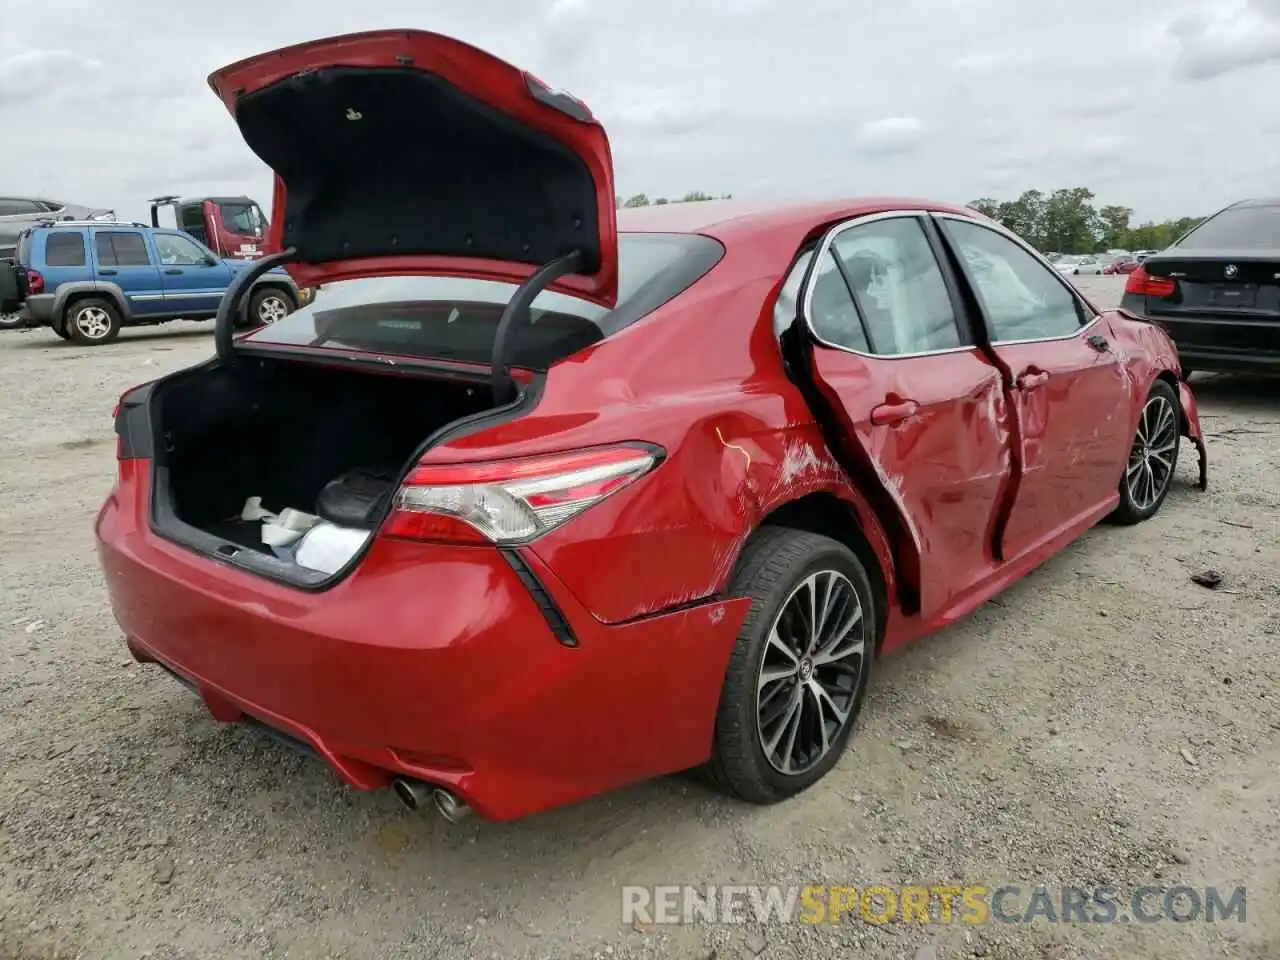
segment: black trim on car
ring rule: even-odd
[[[553,635],[564,646],[574,648],[578,647],[578,642],[567,619],[536,574],[516,549],[502,548],[499,552],[514,571],[537,605]]]

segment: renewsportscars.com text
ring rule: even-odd
[[[840,923],[844,922],[948,924],[1133,923],[1246,922],[1247,888],[1141,886],[1128,891],[1108,886],[1082,887],[955,885],[941,884],[863,887],[824,885],[794,886],[625,886],[622,890],[623,924]]]

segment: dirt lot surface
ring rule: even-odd
[[[0,957],[191,958],[752,957],[990,958],[994,960],[1280,958],[1280,484],[1280,381],[1196,376],[1211,456],[1211,489],[1194,489],[1194,454],[1184,446],[1178,483],[1157,519],[1132,529],[1101,527],[960,624],[881,662],[852,748],[829,778],[802,798],[771,809],[748,808],[717,797],[689,777],[674,777],[511,825],[449,824],[405,812],[390,794],[354,794],[320,765],[250,731],[216,725],[195,698],[156,668],[133,664],[109,611],[92,543],[92,518],[114,475],[110,409],[122,389],[210,355],[209,327],[178,324],[130,333],[108,348],[72,348],[46,330],[0,334],[0,658]],[[635,927],[621,923],[622,884],[1075,884],[1248,887],[1246,921],[1138,924],[885,924]],[[1087,277],[1081,286],[1114,303],[1120,283]],[[1211,567],[1223,576],[1218,590],[1196,586],[1189,577]]]

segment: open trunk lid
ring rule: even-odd
[[[358,277],[427,274],[522,282],[548,264],[577,252],[577,267],[547,286],[612,308],[617,291],[618,260],[613,167],[606,131],[583,104],[519,69],[460,41],[424,31],[388,30],[322,39],[255,56],[215,71],[208,81],[235,119],[248,146],[276,173],[266,252],[297,251],[287,270],[301,288]]]

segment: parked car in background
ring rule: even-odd
[[[113,211],[105,208],[94,208],[45,199],[10,197],[0,197],[0,260],[13,259],[18,236],[22,231],[39,222],[47,220],[86,220],[93,219],[112,220],[116,218]]]
[[[1280,371],[1280,198],[1245,199],[1226,207],[1200,223],[1166,249],[1148,257],[1128,277],[1121,307],[1160,325],[1175,340],[1185,371]]]
[[[112,342],[124,326],[157,324],[177,319],[213,319],[227,287],[249,261],[217,258],[212,251],[181,231],[156,229],[137,223],[70,222],[30,228],[18,237],[17,272],[23,322],[50,327],[60,337],[90,346]],[[283,269],[261,275],[250,293],[243,325],[264,325],[281,319],[307,300]]]
[[[1102,273],[1108,275],[1122,275],[1130,273],[1139,266],[1138,261],[1131,255],[1124,255],[1114,259],[1103,268]]]
[[[1071,271],[1073,275],[1096,275],[1101,274],[1104,266],[1102,259],[1094,255],[1085,255],[1076,260],[1074,267]]]
[[[1065,274],[1069,274],[1074,273],[1076,267],[1081,257],[1073,255],[1060,255],[1056,261],[1053,261],[1053,265],[1058,272]]]
[[[284,262],[300,284],[329,283],[322,301],[238,339],[230,335],[236,300],[226,300],[215,329],[216,357],[126,392],[116,408],[118,474],[94,527],[109,600],[132,654],[188,683],[218,720],[268,728],[321,757],[354,789],[392,788],[406,805],[506,821],[671,772],[705,765],[723,790],[750,803],[774,804],[819,783],[846,750],[877,657],[960,619],[1106,518],[1127,525],[1155,516],[1170,487],[1183,435],[1202,447],[1195,404],[1171,341],[1151,325],[1094,306],[1018,236],[964,207],[898,199],[830,200],[783,206],[724,200],[617,210],[609,137],[586,105],[474,47],[436,34],[400,29],[313,41],[232,64],[209,78],[252,151],[277,171],[270,249],[289,251],[247,266],[251,273]]]
[[[189,197],[164,196],[151,199],[151,223],[153,227],[162,228],[160,210],[171,209],[175,228],[188,233],[223,259],[253,259],[260,256],[268,222],[259,205],[247,196],[223,197]]]

